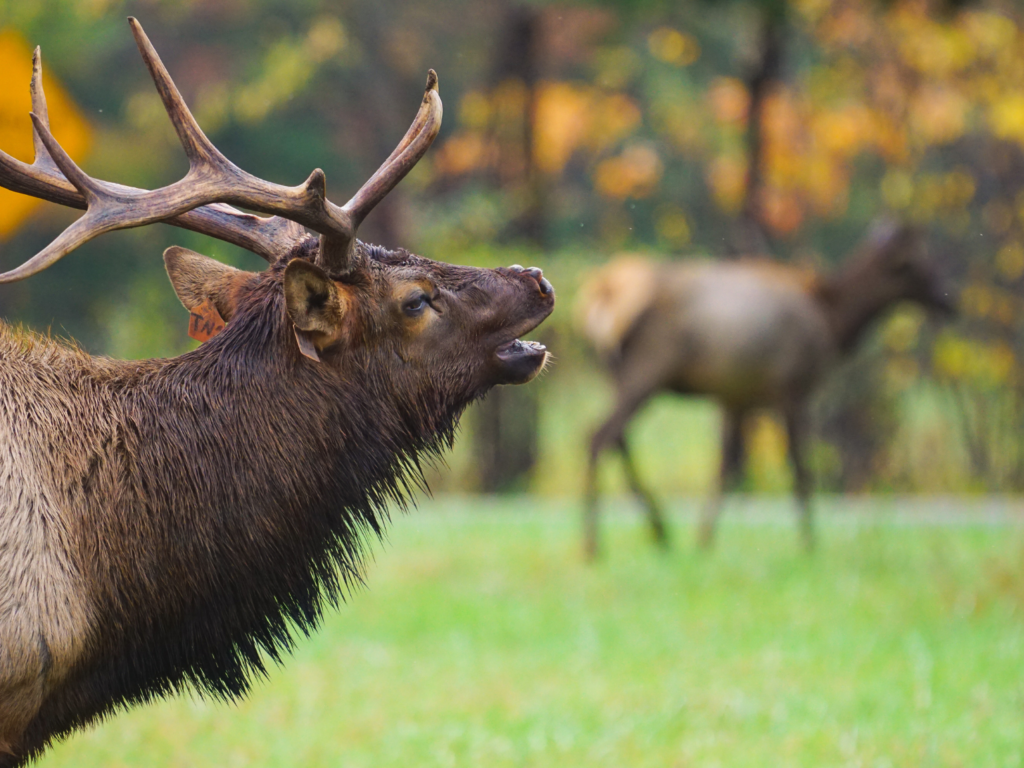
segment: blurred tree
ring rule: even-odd
[[[541,11],[534,6],[513,4],[508,7],[495,50],[496,54],[491,92],[498,107],[488,129],[497,157],[489,175],[494,186],[520,197],[517,213],[505,226],[499,237],[523,241],[531,250],[543,250],[545,221],[542,184],[536,172],[533,131],[541,44]],[[538,402],[536,387],[497,387],[477,406],[473,415],[475,447],[481,490],[489,493],[514,489],[534,467],[537,453]]]
[[[764,219],[764,207],[769,204],[765,181],[767,154],[765,135],[766,109],[773,91],[783,78],[784,58],[788,28],[788,3],[784,0],[744,0],[756,13],[756,36],[745,62],[746,73],[743,80],[746,91],[746,167],[743,194],[736,227],[728,244],[730,251],[739,254],[771,254]]]
[[[743,204],[741,208],[737,242],[732,245],[740,253],[770,253],[763,223],[762,207],[765,203],[764,178],[766,159],[766,150],[764,138],[765,107],[773,89],[782,76],[786,19],[786,3],[780,0],[759,3],[760,17],[757,49],[746,80],[749,102],[747,124],[747,178]]]
[[[43,47],[47,70],[63,83],[92,126],[93,149],[84,166],[98,177],[150,187],[168,183],[184,172],[185,161],[123,23],[128,11],[140,16],[207,132],[239,164],[275,181],[295,183],[317,165],[325,169],[333,199],[344,199],[375,169],[406,123],[427,66],[439,71],[447,118],[435,148],[368,225],[368,237],[448,260],[495,265],[542,255],[563,297],[571,296],[576,270],[621,249],[723,254],[743,233],[736,221],[754,221],[774,251],[822,266],[845,254],[879,213],[904,217],[928,228],[935,249],[964,289],[962,322],[936,335],[914,315],[895,317],[864,360],[863,382],[829,394],[821,409],[826,435],[819,454],[860,470],[830,473],[836,488],[860,485],[911,488],[923,476],[940,485],[958,474],[912,464],[911,450],[898,447],[917,402],[941,402],[937,414],[949,467],[969,466],[985,488],[1024,488],[1024,66],[1021,10],[1017,4],[897,0],[651,1],[619,0],[530,4],[380,0],[371,6],[347,0],[218,0],[200,3],[128,0],[0,0],[0,25]],[[106,236],[32,281],[0,288],[0,303],[8,316],[76,335],[89,350],[121,355],[169,354],[188,347],[184,318],[162,272],[159,251],[176,242],[253,269],[260,260],[181,231],[152,227]],[[0,251],[4,266],[46,243],[71,214],[45,206]],[[545,388],[567,387],[580,360],[567,340]],[[516,475],[537,449],[529,447],[487,461]],[[531,435],[534,416],[508,420],[497,431],[520,426]],[[524,35],[541,40],[529,53],[513,40]],[[1,128],[30,136],[28,120]],[[509,22],[516,8],[537,25]],[[944,383],[940,392],[926,382],[932,372]],[[569,333],[560,311],[550,325]],[[842,413],[845,402],[865,411]]]

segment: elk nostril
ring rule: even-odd
[[[537,284],[541,293],[544,295],[548,295],[552,293],[553,289],[549,281],[544,278],[542,270],[536,267],[530,267],[522,270],[522,272],[531,277]]]

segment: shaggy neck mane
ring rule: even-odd
[[[34,352],[75,371],[79,387],[94,393],[103,416],[82,415],[86,460],[65,491],[80,501],[81,519],[69,521],[82,545],[75,558],[97,613],[96,634],[76,678],[90,701],[55,699],[37,722],[57,722],[63,732],[108,711],[100,702],[136,703],[192,685],[219,698],[244,695],[254,674],[264,674],[266,657],[276,660],[291,647],[297,630],[308,635],[327,605],[335,605],[360,577],[366,534],[381,535],[389,501],[404,507],[410,487],[421,484],[420,456],[434,457],[450,444],[464,403],[445,402],[440,393],[420,392],[418,400],[400,389],[402,372],[389,372],[364,349],[342,349],[344,374],[301,358],[283,307],[279,268],[255,282],[226,330],[197,350],[166,361],[117,362],[49,348]]]

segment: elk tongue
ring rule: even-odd
[[[507,361],[524,356],[530,356],[545,352],[546,348],[544,345],[534,341],[523,341],[519,339],[514,340],[501,345],[496,350],[497,356],[502,360]]]

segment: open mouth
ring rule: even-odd
[[[494,352],[501,369],[501,383],[510,384],[519,384],[528,382],[542,370],[547,359],[547,348],[539,342],[515,339],[498,346]]]
[[[545,355],[547,350],[546,346],[536,341],[524,341],[519,339],[515,339],[497,347],[496,352],[498,358],[504,361],[510,361],[522,356]]]
[[[555,298],[553,286],[543,277],[542,271],[536,267],[524,268],[517,264],[507,268],[498,268],[499,273],[513,278],[516,285],[517,301],[522,308],[515,314],[523,313],[518,321],[505,327],[502,337],[511,339],[498,344],[494,350],[490,369],[495,376],[494,383],[503,384],[521,384],[530,381],[542,370],[549,358],[547,348],[537,341],[525,341],[519,337],[536,329],[553,310]]]

